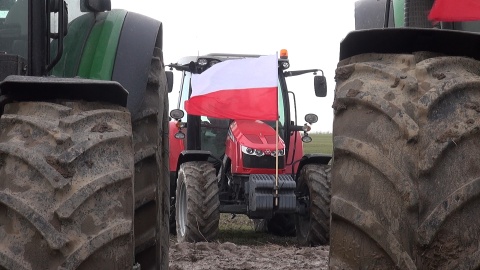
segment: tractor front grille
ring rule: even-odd
[[[260,168],[271,169],[275,169],[275,157],[270,155],[264,155],[260,157],[252,155],[248,155],[243,153],[242,154],[244,166],[246,168]],[[284,156],[280,156],[278,159],[279,164],[277,168],[282,169],[284,168]]]

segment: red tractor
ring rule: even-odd
[[[329,237],[329,162],[332,156],[323,154],[303,155],[303,143],[310,142],[311,138],[308,134],[310,126],[318,120],[316,115],[308,113],[305,117],[306,125],[297,125],[295,95],[287,90],[286,77],[310,73],[314,74],[315,95],[321,97],[326,96],[326,81],[321,70],[316,69],[293,71],[286,71],[290,66],[286,50],[283,50],[278,62],[278,91],[279,126],[277,135],[275,121],[217,119],[204,116],[184,115],[184,102],[189,98],[191,91],[190,83],[192,74],[199,74],[218,62],[251,57],[259,57],[259,55],[217,54],[182,58],[178,63],[169,66],[183,72],[178,108],[171,111],[170,134],[170,167],[172,208],[171,217],[171,226],[175,224],[178,240],[192,242],[214,240],[217,235],[220,213],[244,214],[253,219],[266,220],[268,229],[273,233],[283,235],[296,235],[300,242],[305,245],[327,244]],[[278,135],[278,148],[275,146]],[[315,75],[319,71],[323,75]],[[292,116],[291,109],[296,113]]]

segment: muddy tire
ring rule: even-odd
[[[308,164],[303,167],[297,182],[297,195],[301,198],[300,202],[306,205],[306,214],[295,214],[295,223],[297,240],[299,245],[306,246],[328,245],[329,241],[330,225],[330,166],[321,164]]]
[[[175,206],[175,202],[171,202],[175,200],[174,196],[173,198],[170,202],[170,221],[169,219],[170,234],[174,235],[175,237],[176,233],[176,222],[175,213],[176,211]]]
[[[251,219],[253,228],[255,232],[259,232],[264,233],[268,232],[267,221],[266,219]]]
[[[163,62],[163,55],[162,58],[162,69],[159,77],[160,95],[159,103],[161,107],[159,110],[159,118],[161,121],[159,133],[159,147],[157,153],[157,158],[160,164],[159,168],[160,182],[158,183],[159,187],[157,190],[157,201],[159,202],[157,208],[157,224],[159,224],[156,229],[157,234],[156,237],[156,250],[156,254],[159,254],[159,258],[157,258],[157,264],[160,269],[168,269],[169,263],[170,227],[169,223],[171,194],[170,196],[170,180],[169,157],[170,154],[169,149],[169,105],[167,79],[166,78]]]
[[[138,111],[132,113],[132,125],[135,156],[135,246],[136,261],[144,269],[168,269],[169,226],[168,222],[169,212],[169,180],[168,157],[168,92],[161,48],[154,48],[144,99]]]
[[[130,269],[134,263],[134,246],[132,234],[134,210],[133,187],[133,171],[134,165],[130,114],[126,109],[118,106],[97,103],[65,102],[50,103],[42,102],[8,103],[0,121],[0,268],[11,269]]]
[[[336,73],[337,83],[334,106],[335,114],[333,131],[334,141],[334,159],[332,173],[332,183],[330,269],[475,269],[479,267],[480,229],[477,225],[480,221],[480,167],[477,162],[480,151],[479,115],[480,109],[480,62],[462,57],[451,57],[422,52],[404,55],[367,54],[351,57],[339,63]]]
[[[291,237],[295,236],[295,215],[291,214],[275,214],[274,216],[266,221],[267,225],[267,232],[277,236],[287,237]]]
[[[178,175],[176,197],[177,242],[199,242],[215,240],[218,234],[220,214],[219,209],[220,204],[219,199],[219,192],[216,174],[216,170],[211,163],[204,161],[195,161],[181,164]]]
[[[254,231],[257,232],[270,233],[277,236],[295,236],[295,229],[294,216],[286,214],[275,214],[272,218],[266,219],[252,219],[252,223]]]

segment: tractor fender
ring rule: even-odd
[[[210,151],[200,150],[184,150],[179,155],[176,169],[175,174],[175,180],[177,177],[177,175],[181,165],[182,164],[186,162],[195,161],[207,161],[209,157],[213,157],[212,156]]]
[[[359,30],[350,32],[340,44],[340,61],[352,56],[367,53],[388,53],[399,54],[403,53],[408,54],[418,51],[426,51],[440,53],[453,56],[462,56],[471,57],[480,61],[480,50],[478,50],[480,43],[480,34],[476,33],[455,30],[416,28],[389,28],[385,29],[379,29]],[[377,42],[370,42],[373,40]]]
[[[210,151],[200,150],[185,150],[181,152],[180,151],[176,165],[176,170],[174,171],[170,170],[170,191],[171,197],[175,196],[176,184],[178,176],[178,172],[182,163],[193,161],[207,161],[209,157],[213,157]],[[171,154],[170,157],[172,156]]]
[[[303,167],[308,164],[328,164],[332,158],[332,156],[331,155],[323,154],[305,154],[300,160],[296,174],[295,179],[296,180],[297,180]]]
[[[129,93],[127,103],[127,107],[134,118],[136,114],[143,113],[138,111],[145,97],[145,94],[153,52],[155,47],[162,49],[162,23],[149,17],[132,12],[128,12],[125,18],[120,36],[115,59],[115,63],[112,75],[112,80],[120,83]],[[161,59],[160,64],[163,64],[163,59]]]

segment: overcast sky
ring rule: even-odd
[[[299,0],[295,1],[279,0],[245,0],[241,1],[217,0],[112,0],[112,8],[119,8],[143,14],[163,22],[163,38],[164,60],[166,64],[174,62],[184,56],[213,53],[266,54],[274,54],[284,48],[288,50],[291,65],[290,70],[319,68],[323,70],[327,78],[328,88],[327,98],[318,98],[314,94],[312,73],[286,79],[289,90],[295,92],[297,105],[299,124],[303,124],[303,118],[306,113],[316,113],[320,121],[312,126],[313,131],[331,132],[333,117],[332,105],[335,85],[334,76],[339,54],[339,44],[346,34],[354,29],[354,0]],[[177,108],[180,72],[174,72],[175,80],[174,91],[169,95],[170,109]]]

